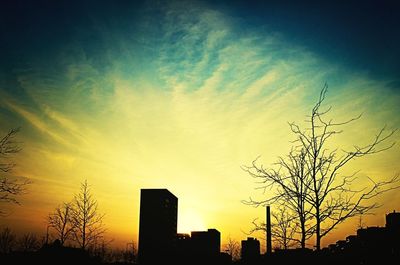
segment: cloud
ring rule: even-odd
[[[54,140],[59,143],[63,145],[68,145],[70,144],[66,141],[64,139],[61,135],[52,130],[52,128],[50,127],[36,115],[29,111],[13,103],[9,102],[7,102],[8,107],[12,110],[16,112],[20,115],[33,126],[39,130],[41,132],[46,135],[51,137]]]

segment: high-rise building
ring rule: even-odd
[[[140,204],[139,237],[138,256],[140,264],[147,264],[156,263],[160,261],[167,261],[174,256],[176,248],[177,228],[177,213],[178,198],[166,189],[141,189]]]

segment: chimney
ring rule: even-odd
[[[271,254],[272,250],[271,233],[271,228],[270,211],[270,206],[266,206],[266,254]]]

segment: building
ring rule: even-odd
[[[389,261],[392,258],[398,258],[400,254],[400,214],[394,210],[393,212],[386,215],[386,222],[384,227],[375,226],[371,227],[361,228],[357,230],[357,234],[346,237],[346,240],[340,240],[335,244],[331,244],[328,249],[329,253],[334,254],[338,257],[341,257],[353,261],[348,264],[376,264],[380,261],[381,257],[386,257]]]
[[[393,231],[400,231],[400,213],[395,211],[393,211],[393,212],[386,215],[386,223],[385,227],[390,230]]]
[[[191,243],[192,253],[197,257],[212,258],[220,256],[220,232],[215,229],[209,229],[206,231],[191,231]]]
[[[182,233],[178,233],[177,236],[177,255],[179,259],[180,260],[184,261],[190,258],[191,252],[191,241],[190,234]]]
[[[400,254],[400,213],[395,211],[392,212],[386,215],[386,223],[385,228],[386,226],[388,238],[387,239],[388,247],[390,251],[391,254],[396,254],[399,258]]]
[[[260,242],[256,238],[248,237],[247,240],[242,240],[241,243],[241,259],[244,261],[249,261],[258,259],[260,255]]]
[[[361,243],[360,244],[364,252],[373,253],[384,252],[387,247],[388,240],[387,242],[388,235],[387,230],[383,227],[374,226],[374,227],[361,228],[357,230],[357,237]]]
[[[139,263],[142,264],[156,263],[162,261],[167,261],[174,256],[176,248],[177,228],[177,214],[178,198],[166,189],[142,189],[140,197],[140,209],[139,232],[139,240],[138,253]]]

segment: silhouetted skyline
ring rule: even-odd
[[[345,240],[338,240],[335,244],[331,244],[321,250],[305,248],[275,249],[261,254],[260,247],[260,242],[256,237],[251,237],[241,240],[240,257],[237,261],[229,254],[229,249],[221,249],[221,233],[216,229],[212,228],[205,231],[193,231],[189,234],[177,233],[177,224],[178,198],[168,190],[158,188],[156,189],[142,189],[140,193],[140,211],[139,248],[137,253],[128,250],[119,253],[105,246],[100,245],[83,249],[77,245],[74,247],[61,245],[60,239],[49,242],[45,241],[39,242],[35,237],[27,238],[20,238],[17,242],[10,230],[4,229],[0,231],[0,259],[7,264],[33,263],[38,264],[73,264],[78,263],[93,264],[137,264],[141,265],[172,264],[218,264],[222,265],[235,264],[282,264],[305,263],[313,265],[320,264],[375,264],[383,260],[396,260],[400,254],[400,212],[395,211],[385,214],[386,226],[360,227],[355,234],[346,236]]]
[[[327,146],[328,150],[347,150],[370,143],[384,125],[388,132],[400,127],[400,39],[399,2],[390,0],[348,1],[341,3],[334,1],[212,1],[184,0],[162,1],[52,1],[4,0],[0,9],[0,138],[13,128],[20,128],[16,139],[21,150],[9,158],[13,165],[12,172],[1,172],[0,178],[25,178],[32,183],[17,197],[20,205],[11,203],[0,204],[7,214],[0,218],[0,228],[9,227],[19,235],[30,233],[53,236],[45,220],[51,212],[70,202],[85,179],[90,183],[107,228],[105,236],[112,246],[125,249],[127,242],[138,247],[140,211],[140,189],[161,187],[171,191],[180,199],[176,232],[182,234],[214,228],[220,232],[221,248],[231,239],[240,242],[251,229],[254,218],[265,221],[265,209],[249,207],[241,202],[249,198],[262,200],[272,194],[271,190],[264,192],[243,169],[258,157],[259,164],[269,168],[281,157],[287,155],[293,146],[293,136],[287,123],[296,122],[303,126],[325,83],[329,84],[325,107],[333,107],[327,118],[340,123],[363,114],[354,124],[343,126],[343,133],[337,134]],[[400,133],[396,132],[389,141],[398,143],[387,151],[360,159],[342,169],[342,176],[358,172],[353,188],[362,190],[365,185],[389,179],[400,172]],[[389,192],[370,201],[383,206],[369,215],[363,215],[362,222],[367,226],[384,226],[384,215],[399,207],[400,192]],[[326,247],[352,233],[360,220],[354,218],[343,223],[322,239],[321,247]],[[266,240],[254,235],[260,242],[261,253],[265,252]],[[312,249],[315,243],[310,240],[306,246]]]

